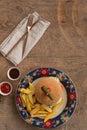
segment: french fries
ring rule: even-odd
[[[49,112],[52,112],[52,110],[49,106],[45,105],[42,105],[43,108]]]
[[[29,84],[29,88],[32,93],[33,96],[35,93],[35,88],[30,82]]]
[[[52,107],[52,112],[48,113],[44,119],[44,123],[45,122],[50,119],[54,116],[58,108],[64,103],[64,99],[62,99],[58,104],[54,105],[53,109]]]
[[[31,116],[37,113],[40,109],[40,107],[35,107],[32,111],[31,109],[30,115],[31,113]]]
[[[52,112],[47,114],[44,119],[44,123],[45,122],[50,119],[55,115],[55,112],[53,110]]]
[[[22,93],[27,94],[31,93],[31,89],[30,91],[27,87],[27,89],[23,88],[21,88],[18,90]]]
[[[33,105],[34,103],[33,96],[31,92],[28,96],[28,98],[31,104]]]
[[[37,112],[39,113],[37,114],[47,114],[49,112],[42,110],[44,111],[41,110]]]
[[[37,114],[35,115],[31,115],[31,117],[36,117],[43,118],[47,115],[45,114]]]
[[[45,119],[44,120],[45,123],[48,119],[50,119],[55,115],[56,111],[64,102],[64,100],[62,100],[51,108],[49,106],[42,104],[38,103],[35,97],[35,87],[30,83],[29,82],[29,87],[27,88],[20,88],[18,89],[20,93],[20,96],[22,101],[23,107],[26,107],[26,110],[30,113],[31,117],[37,117]]]
[[[54,113],[64,102],[64,99],[62,99],[59,103],[54,106],[53,109]]]

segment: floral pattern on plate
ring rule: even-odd
[[[74,85],[70,78],[63,72],[59,70],[52,68],[39,68],[30,72],[22,79],[17,88],[16,95],[16,105],[19,113],[24,120],[28,123],[39,128],[54,128],[63,124],[67,121],[69,120],[75,109],[76,105],[76,90]],[[41,77],[45,77],[47,76],[51,76],[58,77],[58,78],[60,81],[64,86],[66,90],[67,94],[67,99],[68,97],[67,103],[65,108],[61,113],[61,114],[45,122],[44,123],[43,119],[39,118],[32,118],[28,112],[27,113],[26,108],[23,107],[22,102],[20,96],[20,91],[19,93],[18,88],[27,88],[29,84],[30,81],[31,83],[35,80]]]

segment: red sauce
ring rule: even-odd
[[[11,87],[8,83],[4,83],[0,85],[1,91],[4,93],[9,93],[11,89]]]

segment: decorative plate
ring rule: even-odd
[[[73,83],[69,77],[63,72],[59,70],[52,68],[39,68],[30,72],[22,79],[17,88],[16,95],[16,104],[18,111],[21,116],[25,121],[33,126],[35,126],[39,128],[54,128],[59,126],[63,124],[69,120],[75,109],[76,105],[76,92],[75,87]],[[67,100],[66,104],[64,108],[61,112],[61,113],[57,115],[51,119],[45,122],[44,121],[42,118],[32,118],[28,112],[27,112],[26,108],[23,107],[22,102],[20,96],[20,91],[19,93],[18,88],[27,88],[29,84],[30,81],[32,83],[39,78],[44,77],[45,77],[49,76],[57,77],[63,85],[66,91],[67,95]]]

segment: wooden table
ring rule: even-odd
[[[4,40],[20,21],[21,20],[30,13],[36,11],[44,18],[51,22],[50,26],[38,43],[32,50],[29,54],[17,67],[20,69],[21,73],[21,77],[22,79],[24,75],[30,71],[39,67],[53,67],[63,71],[71,77],[74,82],[75,83],[78,95],[77,107],[72,117],[67,123],[60,127],[53,130],[55,130],[59,129],[60,130],[86,130],[87,128],[87,57],[87,4],[87,0],[36,0],[4,0],[0,0],[0,43]],[[9,81],[12,83],[13,87],[13,91],[11,95],[6,97],[4,97],[0,95],[0,130],[36,130],[37,128],[32,127],[27,124],[26,122],[21,119],[16,109],[15,100],[15,91],[19,80],[14,82],[9,80],[7,77],[7,71],[9,67],[13,66],[13,64],[7,60],[0,54],[0,82],[5,81]]]

